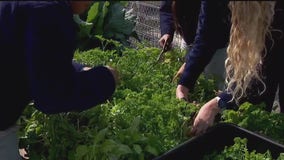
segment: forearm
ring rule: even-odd
[[[168,34],[172,36],[173,36],[175,31],[174,24],[173,16],[171,8],[172,1],[171,0],[167,0],[165,1],[161,1],[161,6],[159,11],[160,13],[160,26],[161,36],[165,35],[163,34]]]
[[[36,108],[40,110],[45,113],[56,113],[72,111],[79,111],[87,109],[95,106],[104,102],[111,97],[115,89],[115,81],[113,76],[109,70],[105,67],[96,67],[84,72],[79,72],[75,74],[72,80],[65,79],[65,81],[57,80],[45,82],[41,82],[42,86],[37,86],[34,91],[36,92],[34,99]]]
[[[184,85],[189,88],[193,88],[198,77],[202,73],[206,66],[210,61],[217,50],[217,49],[226,47],[227,43],[229,39],[229,26],[223,22],[223,18],[225,17],[226,13],[225,11],[220,13],[219,12],[220,7],[211,1],[201,1],[201,11],[199,15],[198,26],[197,31],[192,49],[189,51],[186,57],[186,65],[183,73],[179,82],[179,84]],[[226,9],[224,4],[222,10]]]

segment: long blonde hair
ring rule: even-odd
[[[263,58],[266,53],[265,42],[266,36],[269,36],[272,40],[271,35],[271,24],[273,20],[274,13],[275,1],[229,1],[229,7],[231,11],[231,28],[230,41],[228,46],[227,51],[228,56],[225,62],[226,72],[226,77],[227,91],[232,94],[234,101],[235,99],[237,103],[241,97],[246,96],[246,92],[250,85],[252,80],[256,80],[260,81],[263,85],[263,90],[259,90],[259,94],[261,94],[267,89],[262,79],[261,67]]]

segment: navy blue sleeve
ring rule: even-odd
[[[172,0],[164,0],[166,1],[161,1],[161,5],[159,10],[160,14],[160,26],[161,36],[165,34],[170,34],[172,37],[174,34],[175,30],[173,16],[171,7],[172,3]]]
[[[72,61],[73,66],[76,71],[79,72],[83,71],[84,67],[88,67],[84,65],[74,61]]]
[[[225,109],[232,109],[236,110],[238,109],[238,105],[236,104],[235,100],[232,100],[232,95],[226,91],[221,92],[218,96],[218,97],[220,97],[220,101],[221,100],[224,102],[225,106],[224,105]]]
[[[101,66],[95,67],[88,71],[77,72],[73,66],[72,62],[75,46],[75,34],[76,34],[72,17],[72,13],[69,8],[58,5],[49,5],[51,6],[41,7],[30,11],[27,19],[25,33],[26,50],[25,51],[27,56],[28,70],[32,95],[36,108],[45,113],[56,113],[72,111],[81,111],[97,105],[104,102],[111,97],[115,89],[115,81],[110,71],[105,67]]]
[[[209,0],[207,1],[201,1],[201,5],[198,23],[197,31],[192,49],[187,53],[185,69],[178,83],[187,87],[192,90],[194,86],[196,81],[208,63],[209,63],[217,49],[226,47],[229,39],[229,31],[230,27],[224,22],[226,17],[229,17],[228,13],[227,1],[222,1],[218,2]]]

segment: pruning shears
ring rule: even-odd
[[[157,63],[158,62],[164,57],[165,51],[166,53],[169,49],[169,47],[170,45],[168,40],[166,40],[163,46],[162,50],[159,55],[157,59]]]

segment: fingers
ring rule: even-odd
[[[199,111],[197,116],[196,117],[192,126],[191,134],[194,135],[200,135],[206,132],[206,130],[214,124],[214,120],[216,115],[219,111],[220,110],[217,105],[216,100],[217,99],[213,98],[201,107]]]
[[[159,41],[159,45],[162,47],[163,47],[166,40],[162,37]]]
[[[182,100],[182,99],[188,101],[189,101],[188,96],[189,88],[188,90],[185,86],[181,85],[178,85],[176,91],[176,98]]]
[[[162,48],[166,42],[171,43],[168,41],[171,41],[171,35],[167,34],[165,34],[160,38],[159,43]]]
[[[198,125],[194,124],[192,127],[192,131],[191,129],[190,134],[192,136],[198,136],[204,134],[210,126],[211,125],[207,124],[203,121],[204,122],[198,122]]]
[[[83,71],[87,71],[91,69],[91,67],[83,67],[82,69]]]
[[[19,148],[19,153],[21,157],[25,159],[29,159],[28,155],[27,157],[27,153],[25,149],[26,148],[21,148],[20,150]]]

